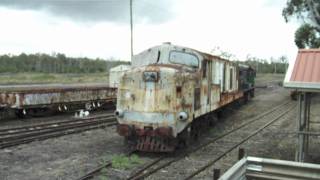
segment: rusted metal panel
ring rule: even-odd
[[[116,98],[116,88],[111,88],[105,85],[97,84],[87,84],[85,85],[69,85],[65,86],[61,85],[48,85],[14,86],[0,86],[0,107],[17,108],[35,107],[40,106],[60,104],[75,103],[91,101],[104,101],[111,100]]]
[[[300,89],[305,90],[320,90],[320,49],[308,49],[310,50],[301,49],[298,53],[297,57],[295,61],[290,63],[289,66],[284,82],[284,86],[290,88]]]

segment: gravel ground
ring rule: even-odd
[[[115,127],[108,127],[110,128],[94,130],[82,133],[41,141],[0,150],[0,179],[8,180],[27,179],[34,180],[75,179],[98,166],[104,161],[110,160],[116,156],[128,152],[127,147],[123,145],[123,139],[115,133]],[[256,91],[256,96],[249,104],[233,109],[227,109],[226,114],[216,126],[202,136],[200,141],[202,142],[211,137],[225,132],[243,123],[250,118],[263,112],[283,102],[289,98],[289,91],[280,87],[278,83],[282,81],[283,76],[277,76],[274,78],[269,78],[258,77],[258,82],[259,86],[267,85],[267,88],[258,88]],[[293,160],[294,156],[295,138],[279,131],[295,131],[295,121],[294,114],[289,114],[246,143],[240,146],[246,149],[247,154],[254,156]],[[147,179],[180,179],[186,176],[186,169],[189,169],[188,173],[200,166],[204,164],[205,160],[209,160],[217,151],[216,149],[206,148],[200,153],[196,153],[191,155],[183,160],[184,163],[175,163],[171,166],[160,171],[155,175]],[[101,175],[94,177],[94,179],[124,179],[143,165],[159,157],[162,154],[151,154],[139,153],[137,155],[139,163],[131,163],[131,166],[125,169],[119,168],[112,168],[104,169]],[[195,179],[212,179],[212,168],[220,168],[223,172],[234,164],[237,160],[237,150],[231,153],[206,171],[198,175]],[[320,107],[320,98],[316,98],[312,103],[312,120],[320,122],[320,115],[317,111]],[[320,159],[316,155],[319,144],[319,140],[315,138],[312,142],[310,153],[315,154],[311,159],[316,162]],[[232,139],[221,144],[221,147],[234,143]],[[6,124],[6,126],[12,126],[22,123],[17,121],[16,123]],[[171,171],[176,173],[170,174]]]
[[[128,151],[123,145],[121,137],[118,136],[115,131],[115,127],[101,129],[62,137],[18,146],[19,147],[8,148],[0,151],[0,157],[1,161],[0,168],[0,179],[10,179],[14,180],[19,179],[39,179],[43,180],[50,179],[75,179],[79,177],[95,167],[104,159],[110,159],[112,154],[116,152],[119,153]]]

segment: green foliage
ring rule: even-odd
[[[123,61],[108,61],[100,59],[79,58],[75,58],[67,57],[63,54],[56,54],[52,55],[42,54],[32,54],[28,55],[23,53],[17,56],[15,55],[4,55],[0,56],[0,73],[12,73],[27,72],[50,73],[97,73],[108,72],[112,67],[117,66],[121,64],[129,64],[129,62]]]
[[[300,48],[305,48],[307,47],[312,48],[316,48],[320,47],[320,38],[318,37],[316,29],[312,26],[308,24],[304,24],[300,26],[295,33],[295,42],[299,49]]]
[[[108,178],[107,177],[103,175],[99,175],[98,178],[100,180],[108,180]]]
[[[257,73],[278,73],[282,74],[287,72],[286,71],[288,66],[288,61],[287,57],[283,56],[282,56],[277,59],[273,58],[272,57],[269,61],[265,59],[261,59],[254,57],[247,57],[247,60],[243,61],[235,61],[236,63],[241,64],[249,65],[255,69]]]
[[[127,169],[133,166],[133,165],[142,164],[143,162],[137,155],[133,155],[130,157],[128,157],[124,155],[117,155],[112,157],[112,167],[116,169]]]
[[[287,22],[288,22],[290,18],[294,16],[300,19],[303,18],[305,13],[308,12],[308,4],[307,6],[306,0],[288,0],[285,8],[283,9],[282,14],[286,21]]]
[[[127,169],[131,167],[130,165],[130,161],[128,156],[127,158],[125,155],[116,155],[118,156],[113,156],[112,159],[112,167],[118,169]]]
[[[318,0],[288,0],[286,6],[283,10],[282,14],[286,21],[287,22],[288,22],[290,18],[294,17],[300,20],[302,20],[302,25],[296,30],[295,37],[295,41],[296,45],[300,48],[319,48],[320,46],[320,1]]]
[[[141,160],[138,155],[134,154],[131,156],[130,155],[130,159],[133,164],[143,164],[142,158]]]

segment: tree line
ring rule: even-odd
[[[50,73],[90,73],[109,72],[110,68],[117,66],[121,64],[131,64],[127,61],[115,60],[105,60],[97,58],[98,59],[92,59],[84,57],[85,58],[80,58],[66,57],[64,54],[58,53],[50,55],[46,54],[28,54],[23,53],[19,55],[0,55],[0,73],[18,73],[27,72]]]
[[[28,55],[24,53],[18,55],[0,55],[0,73],[22,73],[26,72],[47,73],[95,73],[108,72],[113,67],[123,64],[131,64],[127,61],[113,60],[94,59],[84,58],[77,58],[67,57],[63,54],[58,53],[53,55],[41,54],[32,54]],[[282,56],[276,59],[272,58],[269,60],[248,56],[245,61],[234,60],[236,63],[249,65],[255,69],[256,69],[257,73],[285,73],[288,66],[288,61],[286,57]],[[234,59],[224,52],[218,55],[227,59]]]
[[[220,48],[221,47],[215,46],[211,51],[212,54],[216,55],[225,59],[227,59],[237,63],[238,64],[243,64],[248,65],[255,69],[257,73],[286,73],[289,64],[288,63],[288,58],[285,56],[281,56],[277,58],[271,57],[269,60],[267,59],[258,58],[250,55],[247,55],[246,60],[241,60],[241,61],[233,54]]]
[[[247,57],[247,60],[245,61],[237,61],[237,63],[249,65],[255,69],[257,73],[278,73],[282,74],[286,73],[286,71],[288,67],[288,60],[286,56],[282,56],[278,58],[270,58],[270,60],[269,61],[265,59],[261,59],[254,57]]]

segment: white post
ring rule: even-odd
[[[132,1],[134,0],[130,0],[130,26],[131,40],[131,59],[132,61],[133,53],[133,23],[132,8]]]

